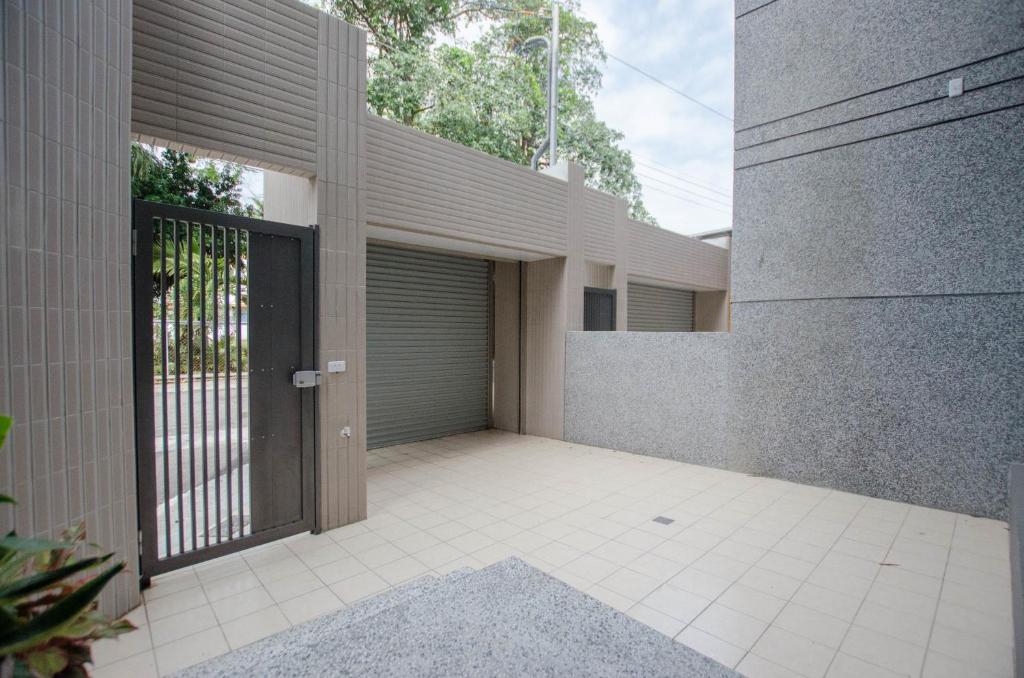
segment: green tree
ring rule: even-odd
[[[538,51],[522,56],[518,49],[530,36],[550,33],[549,3],[544,0],[507,0],[499,5],[481,0],[328,0],[329,8],[344,19],[367,29],[370,46],[369,108],[379,115],[519,164],[527,164],[546,134],[546,52]],[[644,205],[631,154],[619,145],[624,136],[596,117],[593,100],[601,86],[601,66],[607,58],[593,23],[577,14],[578,0],[564,0],[560,20],[559,155],[582,166],[588,185],[627,200],[632,218],[655,223]],[[455,46],[440,39],[453,36],[461,22],[485,22],[482,36],[466,46]]]
[[[246,203],[242,197],[243,176],[247,170],[243,166],[231,163],[218,163],[198,161],[192,154],[165,149],[158,153],[138,143],[133,143],[131,149],[131,186],[133,198],[253,217],[262,217],[262,204],[258,201]]]
[[[190,308],[193,322],[205,315],[213,323],[215,309],[223,318],[225,275],[230,280],[232,315],[247,307],[248,289],[247,258],[247,239],[197,226],[190,228],[179,222],[176,232],[170,225],[155,231],[152,257],[153,303],[154,318],[160,318],[162,308],[167,309],[170,320],[165,337],[159,324],[154,325],[154,368],[160,373],[162,353],[168,356],[168,374],[214,369],[215,364],[227,362],[223,333],[215,347],[209,325],[204,336],[197,322],[191,325],[191,342],[197,347],[204,343],[208,346],[205,365],[201,365],[198,348],[194,353],[191,366],[183,356],[178,364],[174,362],[174,345],[185,346],[190,338],[185,322]],[[192,154],[165,149],[159,152],[135,143],[131,149],[131,182],[133,198],[258,218],[263,217],[261,201],[244,202],[242,195],[244,175],[249,170],[238,164],[198,161]],[[231,361],[241,371],[247,370],[247,346],[230,326],[220,330],[229,333],[233,344]],[[241,295],[234,294],[236,279],[241,289]],[[175,311],[175,299],[180,307]]]

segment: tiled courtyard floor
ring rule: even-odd
[[[169,673],[422,575],[485,565],[515,554],[639,620],[749,676],[857,677],[922,676],[929,678],[1011,676],[1012,666],[1008,536],[1004,523],[763,478],[539,438],[484,432],[384,449],[369,453],[369,520],[316,536],[302,535],[159,577],[145,594],[145,605],[130,616],[141,628],[120,640],[96,645],[97,676],[143,676]],[[652,520],[660,516],[674,521],[666,525]]]

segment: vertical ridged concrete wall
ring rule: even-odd
[[[1006,517],[1008,463],[1024,459],[1024,199],[1021,187],[1024,145],[1024,4],[1018,0],[870,3],[831,0],[738,0],[736,26],[736,111],[732,334],[664,339],[571,335],[567,361],[567,438],[990,517]],[[949,98],[949,80],[963,78],[964,95]],[[719,411],[729,414],[709,428],[706,418]]]
[[[118,577],[101,595],[104,610],[122,612],[138,603],[135,478],[130,295],[129,158],[131,31],[132,3],[128,0],[80,0],[76,2],[6,0],[0,7],[0,45],[4,66],[0,71],[2,133],[0,137],[0,412],[12,414],[16,425],[0,455],[0,492],[15,495],[18,506],[0,508],[0,531],[56,537],[65,527],[84,520],[89,537],[128,562],[132,572]]]
[[[132,121],[136,137],[149,143],[195,151],[207,156],[235,160],[281,172],[311,175],[316,171],[317,136],[318,39],[319,11],[307,4],[285,0],[239,0],[208,2],[189,0],[134,0]]]
[[[366,188],[366,33],[325,14],[319,14],[318,115],[317,177],[316,182],[317,220],[320,230],[320,368],[326,376],[320,395],[319,501],[321,506],[319,528],[328,529],[366,518],[366,240],[365,192]],[[343,374],[326,374],[326,362],[346,359],[348,370]],[[351,425],[352,438],[341,437],[340,431]]]

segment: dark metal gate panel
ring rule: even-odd
[[[584,292],[584,331],[614,331],[616,316],[616,290],[599,288],[585,287]]]
[[[694,292],[633,283],[628,283],[627,302],[627,327],[629,331],[650,332],[694,332]]]
[[[177,206],[134,201],[133,297],[141,573],[147,577],[312,528],[314,512],[315,389],[296,389],[291,383],[292,372],[315,364],[316,280],[316,230]]]
[[[488,428],[489,355],[489,263],[482,260],[370,244],[367,249],[367,433],[369,449]]]

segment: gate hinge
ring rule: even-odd
[[[132,256],[137,256],[138,231],[134,229],[131,231],[132,235]]]

